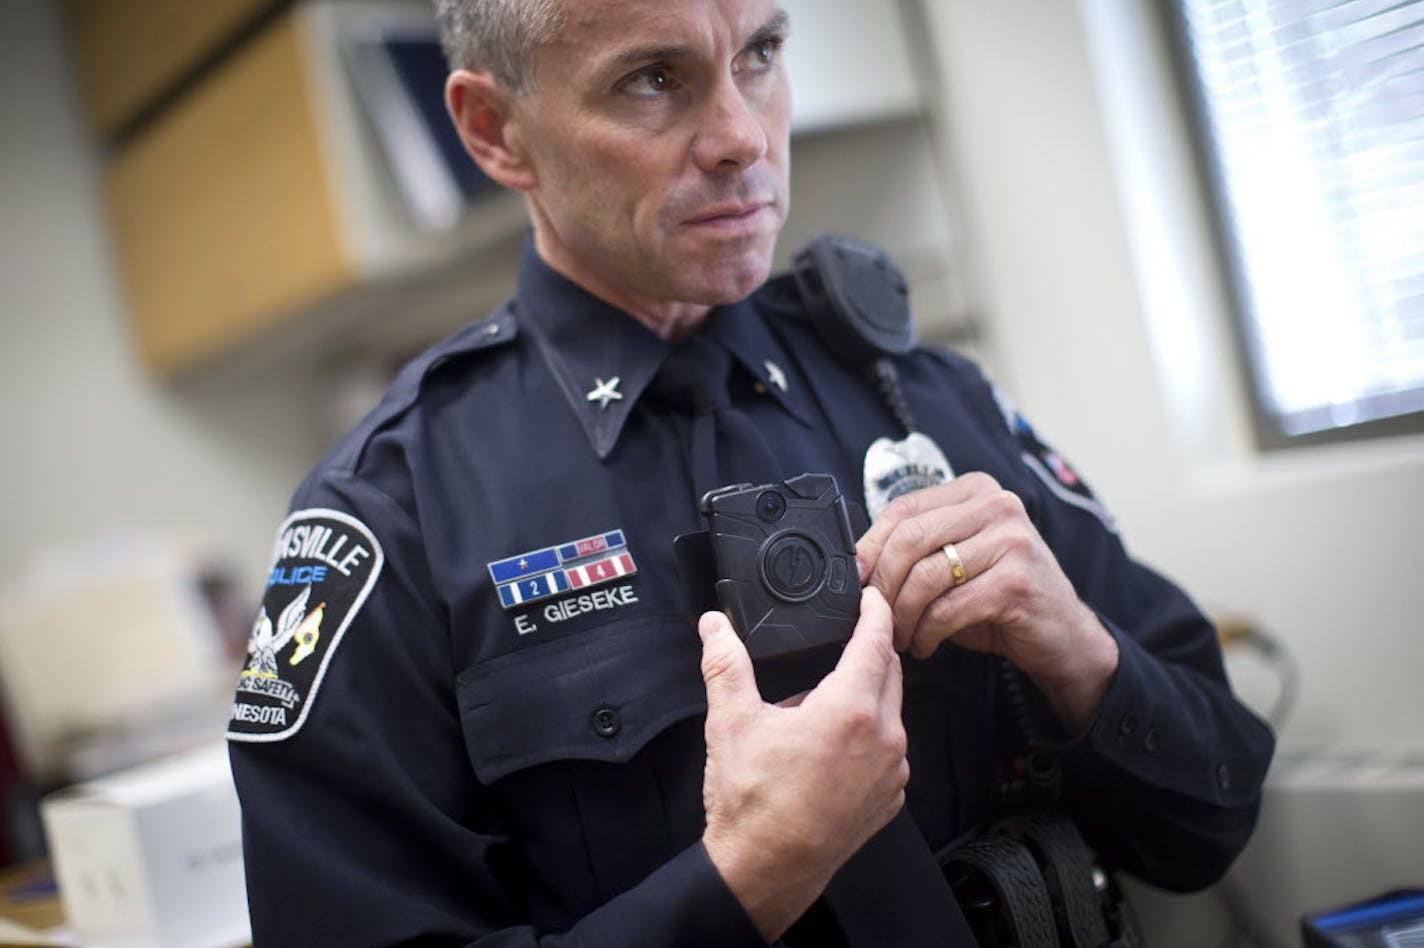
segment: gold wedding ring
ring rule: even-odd
[[[964,564],[953,543],[947,543],[941,548],[948,560],[953,581],[952,585],[956,587],[967,581],[967,576]]]

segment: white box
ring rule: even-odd
[[[239,806],[223,742],[74,786],[45,797],[41,812],[57,882],[69,925],[84,945],[118,948],[182,947],[207,948],[245,944],[250,938],[242,858]]]

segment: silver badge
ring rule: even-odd
[[[954,476],[952,468],[937,444],[932,439],[920,432],[911,432],[904,440],[896,441],[883,437],[876,440],[867,450],[864,462],[864,491],[869,515],[873,522],[890,502],[901,495],[923,488],[946,482]]]

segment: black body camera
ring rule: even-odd
[[[694,614],[717,607],[728,615],[753,660],[790,656],[847,641],[858,617],[861,592],[855,559],[855,539],[847,506],[832,475],[803,474],[778,484],[737,484],[708,492],[701,501],[701,511],[708,522],[708,531],[677,538],[677,549],[689,611]]]

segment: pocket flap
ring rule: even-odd
[[[674,723],[706,711],[706,697],[700,671],[700,642],[680,613],[659,613],[616,622],[494,658],[465,671],[457,679],[458,701],[467,747],[476,775],[486,785],[525,767],[557,760],[627,761],[654,736]]]

